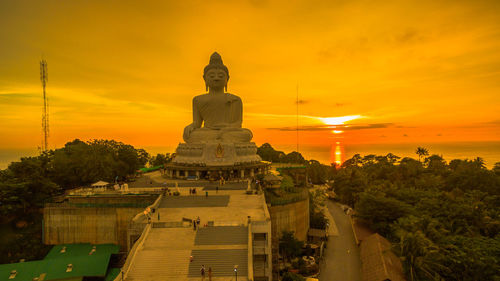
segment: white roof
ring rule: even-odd
[[[99,181],[95,183],[90,186],[105,186],[109,184],[108,182],[103,181]]]

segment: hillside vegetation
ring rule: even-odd
[[[368,155],[363,157],[356,155],[346,161],[333,177],[333,186],[341,202],[353,206],[357,217],[363,220],[374,230],[385,236],[393,242],[393,250],[401,257],[408,280],[500,280],[500,162],[491,170],[486,169],[481,158],[470,160],[453,160],[448,163],[440,156],[432,155],[419,161],[411,158],[402,158],[389,154],[385,156]]]
[[[42,218],[41,209],[45,203],[51,202],[53,197],[62,193],[67,189],[79,186],[87,185],[100,180],[111,182],[124,179],[128,176],[133,174],[149,160],[147,152],[141,149],[136,149],[132,146],[111,140],[96,140],[84,142],[77,139],[58,149],[48,151],[36,157],[26,157],[10,164],[7,169],[0,170],[0,232],[3,238],[0,244],[0,263],[16,262],[22,258],[30,260],[43,258],[49,247],[42,244]]]

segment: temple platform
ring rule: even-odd
[[[203,143],[180,143],[176,151],[176,156],[173,161],[165,166],[167,177],[179,179],[191,179],[195,180],[204,179],[211,180],[223,178],[227,180],[234,179],[253,178],[256,174],[266,172],[270,164],[264,161],[256,154],[257,150],[257,146],[253,142],[239,143],[217,142],[205,142]]]

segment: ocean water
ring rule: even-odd
[[[441,143],[421,143],[417,144],[413,143],[391,144],[348,144],[339,142],[328,145],[305,145],[299,146],[299,151],[307,159],[315,159],[325,164],[336,162],[342,162],[356,154],[360,154],[362,156],[371,154],[380,155],[386,155],[389,153],[402,157],[410,157],[418,159],[418,155],[415,152],[418,147],[424,147],[429,151],[429,155],[435,154],[440,155],[447,161],[455,159],[474,159],[479,156],[485,161],[485,165],[491,170],[495,163],[500,162],[500,142],[463,142]],[[297,150],[295,145],[282,146],[276,145],[275,149],[278,149],[287,152]]]
[[[39,155],[38,149],[36,148],[27,148],[25,149],[0,149],[0,169],[4,169],[7,168],[10,163],[14,161],[19,161],[21,157],[27,157]]]
[[[498,142],[464,142],[442,143],[423,143],[415,144],[411,143],[397,144],[355,144],[337,143],[335,142],[330,145],[312,145],[304,144],[299,146],[299,152],[307,159],[314,159],[326,164],[342,162],[350,158],[355,154],[366,155],[370,154],[381,155],[387,155],[389,152],[401,157],[412,157],[418,160],[418,156],[415,153],[416,148],[420,146],[428,149],[430,154],[436,154],[441,155],[445,160],[449,161],[453,159],[475,159],[477,156],[483,158],[487,167],[491,169],[496,162],[500,162],[500,141]],[[19,161],[20,157],[33,156],[38,154],[37,148],[31,149],[0,149],[0,169],[5,169],[13,161]],[[175,146],[146,146],[142,147],[152,155],[159,153],[171,153],[175,151]],[[273,147],[286,153],[296,150],[296,145],[283,145],[275,144]]]

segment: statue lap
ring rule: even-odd
[[[245,128],[231,128],[231,127],[220,129],[212,129],[204,127],[193,130],[186,141],[186,143],[198,143],[214,141],[228,142],[237,143],[244,142],[248,142],[252,139],[253,135],[251,131]]]

